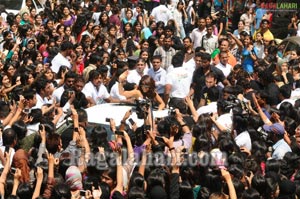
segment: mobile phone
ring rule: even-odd
[[[25,108],[23,111],[23,113],[28,114],[30,113],[30,109],[29,108]]]
[[[131,125],[135,125],[133,124],[135,123],[132,118],[129,118],[129,121]]]
[[[86,191],[84,190],[80,190],[80,196],[85,196],[86,195]]]
[[[156,141],[164,143],[164,139],[160,136],[156,136],[155,139]]]
[[[110,122],[110,118],[106,118],[105,120],[106,122]]]
[[[9,146],[5,146],[4,156],[5,158],[7,153],[8,154],[9,153],[9,149],[10,147]]]
[[[10,146],[9,148],[9,146],[5,146],[5,153],[8,153],[9,151]]]
[[[16,168],[12,167],[11,166],[11,170],[10,168],[12,174],[15,174],[16,170]]]
[[[149,130],[150,131],[151,130],[151,126],[149,125],[145,125],[145,130],[148,131]]]
[[[118,135],[124,136],[124,132],[120,131],[116,131],[115,134]]]
[[[43,130],[43,128],[44,128],[42,124],[39,124],[39,131]]]

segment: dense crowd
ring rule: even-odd
[[[218,0],[156,0],[132,1],[104,0],[60,1],[48,0],[44,2],[45,9],[38,14],[31,0],[26,0],[26,5],[16,14],[8,13],[0,7],[0,172],[0,198],[11,199],[47,198],[52,199],[86,198],[103,199],[116,198],[141,199],[253,199],[295,199],[300,197],[300,48],[286,48],[285,43],[280,44],[271,31],[274,10],[267,10],[265,5],[271,2],[260,0],[238,0],[234,1]],[[120,122],[113,118],[107,118],[104,124],[90,124],[86,109],[107,103],[125,104],[134,107],[125,113]],[[288,29],[288,37],[300,36],[300,12],[292,16],[289,24],[282,24]],[[162,118],[154,117],[153,111],[162,111],[168,109],[168,116]],[[130,117],[134,114],[144,123],[140,126]],[[100,110],[96,115],[106,117],[107,113]]]

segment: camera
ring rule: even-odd
[[[145,119],[147,116],[148,112],[148,108],[149,108],[151,104],[150,100],[146,99],[141,99],[143,100],[136,100],[136,112],[138,119]]]

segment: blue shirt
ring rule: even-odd
[[[250,52],[246,49],[248,48],[244,48],[242,51],[243,61],[242,65],[245,71],[251,73],[253,73],[254,61],[249,54],[253,52]],[[258,52],[257,51],[256,47],[254,47],[253,50],[256,55],[257,55]]]

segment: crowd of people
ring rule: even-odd
[[[48,0],[44,2],[44,11],[38,13],[31,0],[26,0],[26,5],[15,15],[2,10],[0,14],[0,147],[0,196],[6,199],[53,198],[122,199],[226,199],[297,199],[300,195],[300,47],[286,49],[285,43],[279,44],[271,30],[274,11],[265,9],[266,2],[262,0],[233,1],[217,0],[156,0],[132,1],[104,0],[60,1]],[[134,106],[123,117],[120,123],[114,118],[107,118],[106,124],[88,124],[87,108],[105,103],[127,104]],[[300,35],[300,12],[293,14],[290,24],[283,24],[288,30],[288,37]],[[168,108],[168,116],[154,119],[153,110],[161,111]],[[145,122],[139,127],[136,121],[130,119],[135,109],[139,119]],[[104,117],[107,113],[99,111],[97,115]]]

